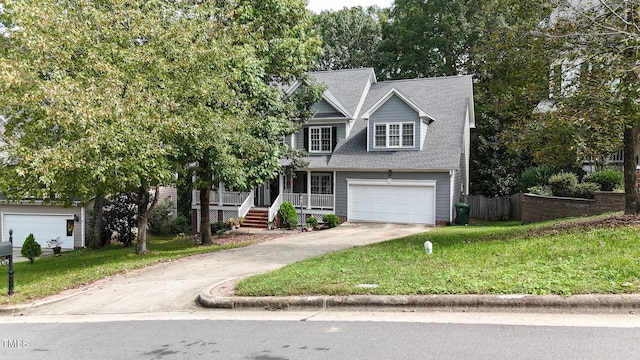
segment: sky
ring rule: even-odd
[[[316,13],[319,13],[324,10],[339,10],[345,7],[361,6],[365,8],[369,6],[376,5],[381,8],[387,8],[391,6],[393,0],[309,0],[308,3],[307,8]]]

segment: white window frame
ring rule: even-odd
[[[330,126],[313,126],[308,128],[309,130],[308,149],[310,153],[324,153],[332,151],[333,136],[332,127]],[[327,134],[322,131],[328,128],[328,139],[322,136]],[[316,135],[313,131],[317,131]],[[314,139],[314,135],[318,137]]]
[[[387,148],[415,148],[415,134],[416,128],[414,122],[394,122],[392,123],[378,123],[374,124],[374,131],[373,142],[374,148],[380,149]],[[409,134],[405,134],[405,126],[410,127],[406,125],[411,125],[411,144],[405,144],[404,138],[409,136]],[[384,129],[384,146],[378,145],[378,140],[381,140],[381,134],[378,134],[378,129]],[[397,133],[391,134],[391,128],[397,127]],[[395,145],[390,145],[394,139],[397,144]]]

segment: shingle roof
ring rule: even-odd
[[[326,91],[341,104],[348,113],[347,115],[352,118],[358,115],[356,111],[362,98],[366,93],[366,89],[372,81],[375,82],[375,74],[372,68],[362,68],[358,69],[354,69],[314,72],[310,74],[318,81],[328,86]]]
[[[355,121],[349,137],[340,141],[325,166],[323,160],[315,162],[313,155],[309,157],[310,162],[309,168],[314,168],[311,163],[319,167],[351,169],[359,168],[366,169],[399,169],[440,170],[459,169],[464,140],[466,114],[469,109],[471,126],[474,124],[472,78],[468,76],[445,77],[381,82],[372,84],[367,94],[360,114],[364,113],[389,92],[395,89],[435,119],[428,128],[423,149],[418,151],[407,150],[391,151],[367,151],[367,141],[366,134],[367,120],[358,117]],[[360,77],[364,71],[359,69],[359,71],[335,71],[314,73],[315,77],[326,84],[329,91],[347,107],[353,108],[355,99],[361,96],[366,87],[356,83],[357,73]]]

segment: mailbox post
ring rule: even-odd
[[[9,242],[4,242],[0,243],[0,257],[8,257],[9,272],[8,270],[9,279],[8,290],[9,288],[8,294],[11,295],[14,293],[14,281],[13,258],[13,241],[12,237],[13,231],[11,228],[9,231]]]

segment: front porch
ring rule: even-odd
[[[299,223],[303,224],[307,217],[315,217],[321,223],[323,215],[334,213],[335,205],[334,184],[335,174],[330,172],[297,172],[291,176],[280,175],[275,179],[266,182],[261,186],[248,192],[241,192],[225,189],[224,185],[220,184],[217,189],[211,191],[209,207],[211,222],[227,221],[231,218],[246,217],[251,210],[261,210],[267,212],[264,223],[257,223],[247,224],[248,226],[266,228],[270,222],[274,222],[280,206],[283,202],[290,202],[299,213]],[[192,194],[192,208],[197,219],[197,229],[200,230],[200,191],[194,190]]]

